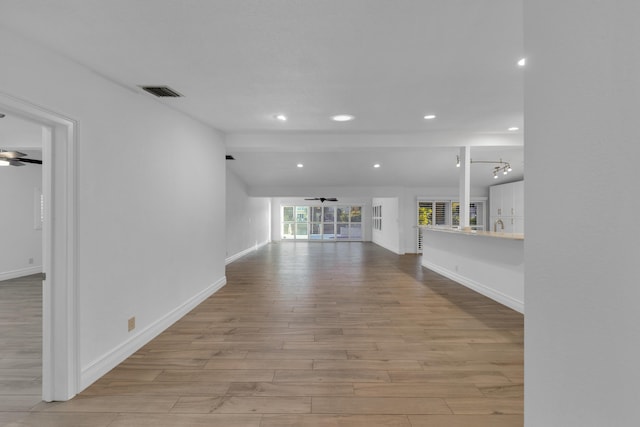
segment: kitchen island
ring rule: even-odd
[[[524,235],[520,233],[511,233],[469,230],[464,231],[448,228],[421,226],[423,252],[422,257],[422,265],[519,312],[524,314]]]

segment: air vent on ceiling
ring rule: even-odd
[[[235,158],[231,155],[226,155],[226,158],[224,159],[229,160],[235,160]]]
[[[147,92],[152,94],[158,97],[182,97],[182,95],[174,90],[166,86],[141,86],[141,88]]]

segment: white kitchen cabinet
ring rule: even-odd
[[[511,219],[514,232],[515,233],[520,233],[524,234],[524,217],[512,217]]]
[[[502,215],[502,185],[497,185],[489,187],[490,193],[489,203],[490,205],[490,210],[489,214],[491,219],[498,216]]]
[[[524,217],[490,217],[490,231],[502,232],[507,233],[524,233]],[[500,219],[504,225],[503,229],[499,224],[495,223]]]
[[[524,181],[513,182],[513,211],[512,215],[515,217],[520,217],[524,218]]]
[[[524,181],[496,185],[490,187],[490,222],[489,227],[493,232],[495,223],[499,218],[504,224],[504,231],[499,224],[497,231],[503,231],[506,233],[524,233]]]
[[[489,209],[489,213],[490,217],[497,217],[502,214],[502,190],[501,186],[491,186],[490,189],[489,205],[490,205]]]

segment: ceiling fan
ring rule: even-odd
[[[0,166],[23,166],[27,163],[38,164],[42,164],[42,160],[32,159],[26,158],[27,154],[16,151],[9,151],[0,149]]]
[[[337,201],[339,200],[336,198],[329,198],[321,197],[318,197],[314,198],[307,198],[304,200],[318,200],[322,202],[320,203],[324,203],[326,201],[338,202]]]

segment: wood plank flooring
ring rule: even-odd
[[[420,266],[420,256],[398,256],[370,243],[340,243],[334,244],[300,243],[272,244],[227,266],[228,285],[73,400],[22,408],[20,404],[0,406],[0,420],[11,426],[174,427],[178,426],[307,427],[397,426],[408,427],[514,427],[523,425],[523,316]]]
[[[0,281],[0,425],[21,417],[32,407],[41,401],[42,389],[42,285],[40,273],[10,280]]]

